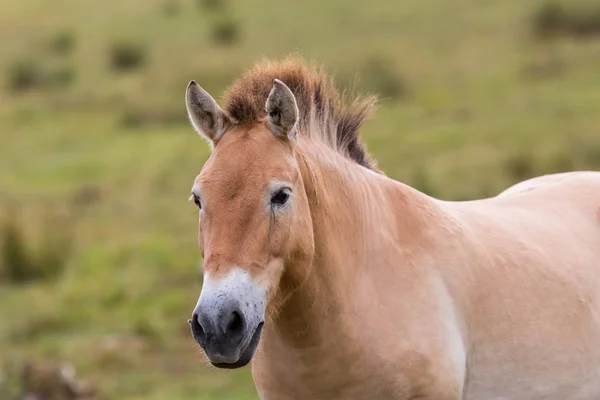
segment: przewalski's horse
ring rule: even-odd
[[[240,368],[252,362],[253,377],[260,397],[267,400],[305,399],[550,400],[600,400],[600,173],[588,172],[547,176],[521,184],[494,198],[464,202],[440,201],[385,176],[373,163],[358,138],[358,130],[373,104],[372,98],[352,99],[337,93],[329,79],[319,70],[294,57],[280,63],[262,62],[237,81],[225,96],[223,109],[193,80],[186,90],[187,109],[193,126],[214,148],[192,188],[192,198],[200,209],[198,244],[204,260],[204,284],[190,323],[193,335],[213,365],[224,368]]]

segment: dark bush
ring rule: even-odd
[[[521,71],[524,77],[531,79],[545,79],[558,77],[564,74],[567,70],[568,65],[565,59],[561,57],[559,53],[551,50],[549,53],[537,59],[529,60],[523,67]]]
[[[34,245],[31,240],[25,233],[23,225],[18,222],[12,213],[2,221],[0,241],[0,282],[17,284],[35,281],[50,281],[60,277],[67,263],[71,253],[73,238],[69,221],[55,219],[46,221],[39,229],[41,239]]]
[[[26,91],[32,89],[39,88],[45,85],[45,76],[44,71],[41,65],[38,61],[31,59],[16,62],[10,67],[8,81],[9,87],[12,91],[17,92]]]
[[[157,342],[160,341],[160,333],[157,329],[151,322],[148,318],[140,318],[142,317],[136,319],[133,328],[133,333],[137,336],[141,338]]]
[[[13,400],[19,400],[23,398],[20,396],[21,388],[20,389],[19,375],[15,367],[14,362],[9,364],[8,360],[0,360],[3,364],[0,364],[0,399]]]
[[[120,124],[125,128],[131,129],[138,128],[144,125],[145,117],[143,112],[137,109],[126,109],[123,113],[120,119]]]
[[[68,328],[68,321],[55,314],[44,313],[43,315],[38,315],[25,321],[20,323],[12,328],[10,332],[6,337],[12,344],[28,343],[49,334],[65,332]]]
[[[524,152],[509,156],[505,164],[506,171],[511,179],[515,181],[521,181],[530,178],[534,176],[536,172],[535,163],[535,159],[531,154]]]
[[[568,172],[576,169],[575,165],[575,161],[573,155],[568,152],[560,151],[545,159],[542,165],[542,169],[538,174],[548,174],[555,173]]]
[[[583,160],[585,164],[585,168],[594,169],[600,169],[600,142],[593,142],[586,145],[583,150]]]
[[[48,84],[54,87],[59,87],[61,88],[69,86],[75,82],[77,77],[76,71],[69,67],[64,67],[62,68],[58,68],[50,72],[47,77]]]
[[[161,127],[187,123],[186,115],[175,109],[151,109],[129,108],[123,112],[119,123],[125,128],[130,129],[134,129],[142,127]]]
[[[393,99],[404,97],[407,93],[407,89],[404,81],[394,66],[394,63],[382,57],[372,57],[365,62],[361,70],[361,85],[370,92],[375,93],[384,98]]]
[[[36,90],[54,88],[63,88],[68,86],[75,82],[77,76],[75,70],[68,66],[52,68],[46,67],[45,69],[40,62],[34,60],[18,61],[10,68],[8,81],[10,89],[14,92],[24,92],[30,90]]]
[[[2,229],[2,259],[0,277],[2,281],[17,282],[24,282],[34,279],[39,273],[36,268],[34,261],[31,258],[30,249],[27,244],[23,234],[20,228],[12,218],[5,220]]]
[[[225,0],[197,0],[197,4],[199,9],[203,11],[206,10],[213,11],[223,9],[225,8]]]
[[[434,187],[426,170],[423,166],[419,166],[415,170],[411,181],[414,188],[430,196],[435,196],[436,192]]]
[[[118,42],[111,47],[110,54],[110,64],[112,68],[118,71],[127,71],[139,68],[146,62],[146,49],[140,45],[128,42]]]
[[[61,364],[46,361],[42,362],[28,360],[22,368],[19,375],[20,391],[24,399],[65,400],[98,400],[97,390],[89,382],[80,380],[76,373],[74,368],[69,364]]]
[[[226,15],[217,19],[214,24],[212,28],[212,38],[215,43],[221,45],[231,45],[238,41],[240,37],[240,31],[238,22],[230,16]]]
[[[555,38],[560,36],[581,37],[600,35],[600,3],[597,3],[592,6],[587,6],[582,4],[570,3],[563,4],[555,1],[549,1],[544,3],[534,14],[532,18],[532,29],[535,36],[542,39],[546,39]]]
[[[543,38],[553,37],[559,35],[565,28],[566,22],[568,19],[567,13],[562,5],[555,2],[551,1],[543,4],[540,8],[534,15],[532,19],[533,31],[536,36]]]
[[[75,34],[69,30],[60,32],[51,40],[50,45],[51,49],[57,54],[64,55],[68,54],[74,49],[76,40],[75,39]]]
[[[91,184],[80,187],[74,192],[71,198],[71,204],[73,208],[80,210],[93,205],[101,201],[103,196],[101,188],[95,185]]]
[[[573,36],[583,37],[600,36],[600,4],[594,9],[581,11],[572,17],[570,27]]]
[[[181,7],[180,3],[176,0],[166,0],[163,5],[162,8],[162,12],[167,16],[174,16],[180,13],[181,9]]]
[[[56,221],[56,223],[48,224],[38,247],[35,261],[38,272],[38,277],[44,280],[53,280],[61,276],[71,255],[72,250],[73,240],[68,224],[66,226],[64,221]],[[57,226],[63,226],[59,229],[56,229]]]

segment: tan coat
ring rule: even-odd
[[[479,400],[600,400],[600,172],[583,172],[548,176],[521,183],[492,198],[462,203],[437,200],[380,173],[357,138],[357,131],[370,105],[369,100],[344,110],[341,100],[319,74],[296,61],[259,66],[236,83],[225,98],[225,112],[194,82],[187,89],[187,107],[193,125],[215,149],[194,183],[191,196],[200,208],[199,246],[204,258],[204,281],[202,293],[190,321],[193,334],[212,364],[222,368],[239,368],[251,363],[258,394],[264,400],[318,399]]]

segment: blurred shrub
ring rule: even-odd
[[[578,18],[573,20],[571,27],[574,34],[578,36],[600,36],[600,4],[598,4],[598,8],[590,11],[590,13],[580,13]]]
[[[402,77],[394,67],[394,63],[383,57],[370,57],[363,65],[361,69],[361,85],[369,92],[377,94],[383,98],[396,99],[403,97],[407,94],[407,88]]]
[[[64,318],[64,316],[45,312],[45,313],[37,315],[22,322],[17,325],[13,326],[6,338],[10,342],[14,344],[26,344],[44,337],[50,334],[65,332],[69,327],[69,321]]]
[[[140,338],[151,341],[157,344],[161,341],[160,333],[157,327],[153,325],[150,319],[146,317],[141,316],[135,319],[133,329],[133,333]]]
[[[46,79],[49,85],[61,88],[69,86],[75,82],[77,75],[74,69],[70,67],[62,67],[49,72]]]
[[[22,282],[32,278],[39,274],[30,258],[29,249],[23,237],[23,233],[14,221],[9,220],[4,222],[3,228],[2,245],[2,274],[0,275],[4,280],[14,282]]]
[[[547,158],[541,166],[540,174],[548,174],[566,172],[572,171],[576,169],[575,161],[572,154],[568,153],[570,152],[561,151]]]
[[[39,280],[48,281],[58,278],[62,273],[70,256],[73,239],[71,232],[71,225],[66,221],[47,221],[41,229],[41,237],[35,247],[26,235],[24,226],[16,221],[14,214],[9,214],[2,223],[0,241],[0,282],[17,284],[30,282]]]
[[[21,60],[13,63],[9,70],[8,83],[11,90],[15,92],[25,91],[30,89],[39,88],[43,86],[45,82],[44,72],[40,63],[32,58],[27,60]]]
[[[19,377],[14,366],[6,361],[0,366],[0,399],[13,400],[21,400],[20,391]]]
[[[48,67],[44,68],[42,62],[34,59],[16,61],[11,67],[9,71],[8,81],[9,87],[13,92],[22,92],[35,89],[62,88],[71,85],[76,79],[76,71],[69,66],[53,68]]]
[[[162,11],[164,15],[169,16],[174,16],[180,13],[181,9],[181,7],[180,3],[176,0],[167,0],[163,3],[162,7]]]
[[[204,13],[209,12],[213,12],[213,21],[210,30],[210,38],[216,45],[228,46],[233,44],[240,40],[240,23],[232,16],[230,12],[226,10],[227,6],[225,0],[197,0],[198,8]]]
[[[585,163],[585,168],[596,169],[600,169],[600,141],[595,143],[588,143],[583,149],[583,159]]]
[[[197,0],[197,4],[199,9],[204,10],[208,10],[212,11],[222,9],[226,8],[225,7],[225,0]]]
[[[20,391],[23,397],[18,398],[28,400],[32,399],[41,400],[90,400],[97,399],[96,390],[87,382],[82,381],[76,376],[75,369],[69,364],[59,364],[52,362],[40,362],[28,361],[21,369],[19,379]]]
[[[113,369],[132,368],[139,364],[140,356],[149,350],[147,341],[132,335],[111,335],[104,338],[96,344],[93,358],[96,365],[102,369]]]
[[[552,1],[543,3],[539,9],[534,14],[532,19],[533,31],[536,36],[544,38],[548,37],[557,36],[564,28],[565,23],[568,18],[565,10],[562,5]]]
[[[411,184],[414,188],[430,196],[435,196],[436,192],[434,187],[431,181],[426,169],[422,166],[418,166],[415,170],[412,177]]]
[[[73,194],[71,198],[71,204],[74,209],[81,209],[93,205],[102,200],[102,192],[101,188],[95,185],[85,185],[76,190]]]
[[[51,49],[57,54],[64,55],[68,54],[74,49],[76,40],[74,32],[69,31],[60,32],[51,40],[50,45]]]
[[[546,158],[545,163],[546,168],[551,172],[562,172],[576,170],[597,170],[600,166],[600,141],[592,139],[592,140],[574,136],[553,154]]]
[[[510,178],[514,181],[521,181],[532,177],[536,174],[535,159],[533,155],[527,152],[523,152],[519,153],[513,154],[508,157],[505,163],[505,167],[508,174]]]
[[[123,113],[120,120],[120,124],[125,128],[138,128],[144,125],[145,117],[144,113],[138,109],[126,109]]]
[[[580,37],[584,37],[597,35],[600,36],[600,2],[591,2],[587,4],[571,2],[567,5],[553,1],[546,1],[534,14],[532,20],[532,29],[535,36],[544,39],[548,39],[561,36]]]
[[[130,42],[122,41],[113,44],[110,50],[110,64],[112,68],[118,71],[124,71],[136,69],[142,66],[146,60],[146,49],[140,45]]]
[[[187,123],[186,115],[181,113],[181,110],[177,109],[170,110],[161,108],[162,109],[151,109],[127,108],[123,113],[120,120],[121,127],[132,129],[143,127],[161,127],[180,124]]]
[[[533,57],[524,64],[521,70],[524,77],[531,79],[555,78],[563,75],[567,70],[567,63],[565,59],[561,57],[559,53],[552,49],[550,49],[547,53],[537,57]]]
[[[240,30],[239,23],[232,17],[228,14],[223,14],[216,19],[212,27],[211,33],[212,39],[216,44],[223,45],[231,45],[237,42],[240,38]]]

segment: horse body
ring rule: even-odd
[[[454,298],[465,294],[467,301],[459,307],[465,317],[468,369],[464,399],[582,399],[600,398],[600,178],[600,173],[553,174],[521,183],[519,189],[528,186],[530,190],[523,192],[508,190],[500,197],[472,202],[448,204],[448,208],[468,229],[463,248],[480,247],[483,257],[468,257],[447,272],[445,280]]]
[[[403,185],[392,184],[385,178],[371,178],[370,183],[382,185],[389,195],[391,209],[375,211],[388,215],[388,225],[374,215],[379,224],[377,236],[363,237],[370,256],[362,257],[354,251],[347,257],[364,263],[343,260],[340,268],[350,269],[347,291],[353,294],[327,315],[306,315],[305,310],[291,309],[292,317],[282,317],[286,324],[295,317],[298,321],[291,339],[273,323],[266,331],[253,367],[257,385],[263,399],[435,399],[588,400],[600,398],[600,213],[600,173],[579,173],[559,182],[563,175],[549,175],[534,191],[469,202],[445,202],[430,198]],[[426,232],[400,233],[416,223],[427,227]],[[407,213],[408,202],[419,205]],[[339,337],[339,330],[349,332],[348,337]],[[324,279],[315,275],[316,286]],[[380,191],[370,188],[369,192],[381,195]],[[336,303],[333,296],[324,301]],[[356,243],[351,248],[363,247]]]
[[[192,333],[212,364],[221,368],[238,368],[251,364],[257,391],[263,400],[321,399],[468,400],[597,400],[600,396],[600,173],[589,172],[549,175],[522,182],[491,198],[464,202],[437,200],[382,174],[368,157],[356,135],[371,103],[368,99],[348,107],[319,73],[294,60],[285,63],[260,65],[237,82],[225,98],[226,112],[222,111],[211,96],[192,81],[185,95],[192,124],[215,148],[192,187],[192,198],[200,210],[198,244],[204,259],[204,286],[190,322]]]

